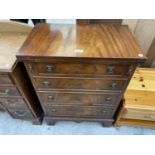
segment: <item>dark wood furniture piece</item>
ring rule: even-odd
[[[32,81],[34,87],[39,98],[45,114],[45,119],[48,124],[53,124],[59,120],[88,121],[99,121],[105,126],[111,126],[115,119],[115,114],[119,106],[120,101],[133,73],[137,65],[144,62],[146,58],[141,52],[141,50],[136,41],[129,30],[127,26],[120,26],[90,25],[60,25],[38,24],[32,31],[17,55],[18,60],[23,62]]]
[[[34,89],[28,76],[25,68],[23,64],[17,61],[16,56],[16,52],[17,54],[18,50],[25,40],[32,28],[26,25],[20,24],[13,22],[0,22],[0,108],[1,108],[6,111],[14,118],[33,121],[34,124],[40,124],[43,112],[40,105],[39,101],[35,93]]]
[[[108,24],[113,25],[121,25],[122,23],[122,19],[76,19],[76,23],[79,24],[105,24],[110,25]]]

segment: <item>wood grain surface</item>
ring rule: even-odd
[[[109,94],[107,93],[99,92],[101,93],[87,92],[68,92],[50,91],[40,91],[38,92],[40,100],[44,103],[46,104],[44,105],[50,106],[55,104],[60,105],[87,105],[85,106],[92,105],[104,105],[113,106],[117,106],[118,102],[115,101],[119,100],[120,93],[114,93],[110,92]]]
[[[128,80],[126,79],[121,79],[109,78],[105,79],[101,78],[85,78],[65,77],[60,77],[44,78],[36,77],[34,78],[36,86],[38,90],[46,89],[49,90],[53,89],[57,89],[64,90],[62,89],[68,90],[72,90],[77,91],[75,90],[82,91],[82,90],[89,91],[87,90],[96,91],[105,90],[116,91],[120,92],[120,91],[124,90],[124,89],[127,84]]]
[[[45,63],[41,62],[40,64],[40,62],[34,63],[36,62],[30,63],[25,63],[27,69],[32,75],[57,76],[55,75],[60,76],[95,76],[93,77],[100,76],[109,76],[124,77],[129,76],[128,72],[130,69],[134,70],[134,66],[130,65],[124,65],[121,63],[119,64],[118,62],[117,64],[110,61],[106,62],[104,62],[101,64],[93,64],[89,62],[90,63],[79,63],[81,62],[75,63],[76,62],[72,63],[71,62],[61,63],[63,62],[55,63],[50,61]]]
[[[122,109],[118,116],[118,118],[116,122],[116,126],[119,125],[129,125],[138,126],[145,127],[154,128],[155,120],[155,69],[147,68],[137,68],[129,84],[124,96],[125,100],[125,102],[122,107]]]
[[[30,77],[41,104],[45,115],[45,119],[49,125],[54,124],[55,121],[60,120],[70,120],[81,121],[85,120],[98,121],[102,122],[106,126],[111,126],[115,118],[115,115],[120,103],[121,99],[131,77],[137,65],[145,61],[146,57],[142,53],[141,49],[127,26],[116,26],[99,24],[81,25],[60,25],[38,24],[32,31],[17,55],[18,60],[23,62]],[[105,93],[106,95],[101,97],[100,93]],[[105,100],[111,100],[108,105]],[[118,94],[117,98],[114,94]]]
[[[86,58],[102,58],[119,59],[121,58],[130,60],[131,59],[144,61],[146,59],[142,52],[142,51],[132,34],[127,26],[108,26],[100,24],[84,25],[60,25],[38,24],[33,30],[30,35],[21,48],[19,54],[18,52],[17,57],[21,56],[30,57],[28,56],[49,57],[72,57],[81,58],[79,57]]]
[[[50,116],[62,116],[69,117],[67,116],[82,117],[91,117],[102,118],[102,119],[106,118],[108,119],[113,118],[114,112],[115,112],[115,108],[113,108],[102,106],[97,106],[99,107],[93,106],[74,106],[76,105],[72,106],[68,105],[67,106],[63,106],[53,105],[55,106],[47,107],[45,110],[45,115]]]

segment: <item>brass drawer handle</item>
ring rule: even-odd
[[[8,95],[10,91],[11,90],[7,89],[3,92],[0,92],[0,95]]]
[[[54,96],[49,95],[48,98],[49,102],[50,101],[54,100]]]
[[[114,89],[116,88],[117,84],[118,83],[114,82],[111,84],[111,88]]]
[[[113,74],[115,70],[115,66],[111,65],[110,64],[107,68],[108,75],[109,74]]]
[[[27,111],[15,111],[15,115],[17,115],[21,117],[25,116],[26,112]]]
[[[43,83],[44,87],[48,87],[50,84],[50,82],[48,81],[44,81]]]
[[[54,107],[53,109],[52,107],[51,112],[56,112],[57,111]]]
[[[106,99],[105,97],[105,101],[108,102],[112,100],[112,98],[111,97],[107,97]]]
[[[54,70],[54,66],[52,65],[46,65],[46,68],[47,72],[52,72]]]

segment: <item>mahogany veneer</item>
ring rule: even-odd
[[[88,121],[98,121],[102,123],[106,126],[111,126],[115,119],[115,114],[119,106],[120,101],[134,71],[137,65],[144,62],[146,58],[142,53],[141,49],[127,26],[93,25],[60,25],[38,24],[32,31],[24,43],[17,55],[19,61],[23,62],[31,79],[36,92],[39,98],[45,114],[45,119],[48,124],[53,124],[59,120]]]

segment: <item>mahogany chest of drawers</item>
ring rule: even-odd
[[[17,61],[16,56],[16,54],[31,30],[28,26],[21,24],[21,25],[17,23],[13,22],[0,22],[0,109],[1,107],[6,111],[14,118],[33,121],[34,124],[40,124],[41,118],[43,113],[38,99],[36,95],[33,87],[23,64]]]
[[[47,123],[52,125],[59,120],[88,121],[99,121],[105,126],[111,126],[115,119],[115,114],[119,106],[120,101],[132,75],[137,65],[144,62],[146,58],[141,52],[141,50],[136,41],[129,30],[127,26],[120,26],[120,27],[100,25],[60,25],[38,24],[32,31],[17,55],[19,61],[23,62],[32,81],[33,85],[41,103]]]

